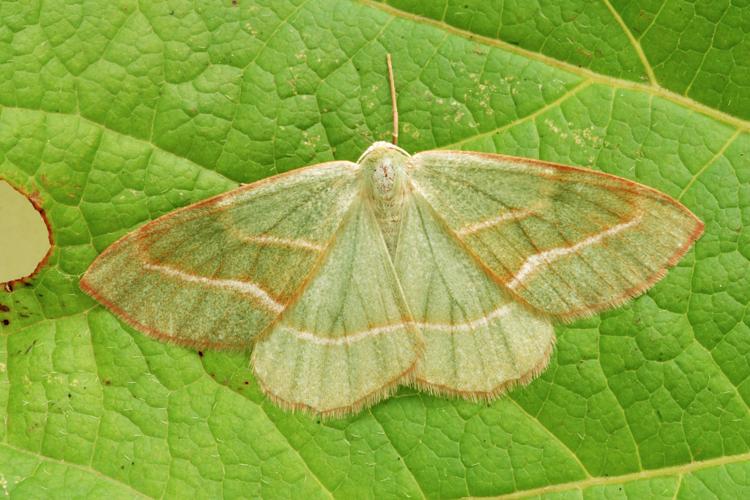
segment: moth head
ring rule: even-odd
[[[410,156],[407,152],[395,145],[385,142],[376,142],[363,153],[358,162],[362,169],[365,181],[371,188],[373,195],[377,198],[391,198],[402,189],[405,181],[405,169]]]

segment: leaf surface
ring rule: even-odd
[[[81,2],[11,3],[0,5],[0,177],[40,200],[52,226],[55,247],[47,266],[27,285],[2,296],[0,359],[0,487],[9,493],[38,497],[45,487],[66,487],[72,496],[119,497],[249,496],[322,498],[364,496],[573,495],[747,496],[750,471],[750,173],[750,116],[747,35],[740,31],[748,9],[723,1],[687,8],[681,2],[647,3],[616,1],[582,7],[582,2],[544,3],[531,12],[527,2],[502,2],[503,12],[488,11],[483,2],[425,2],[361,3],[339,0],[280,2]],[[282,411],[262,397],[243,353],[203,353],[154,341],[122,324],[78,289],[78,279],[97,254],[122,235],[161,214],[256,179],[325,160],[354,160],[375,140],[390,137],[390,112],[384,53],[393,53],[401,119],[401,145],[410,152],[439,148],[497,152],[589,167],[642,182],[679,199],[706,223],[706,234],[656,288],[622,308],[557,329],[558,343],[547,371],[529,386],[486,406],[406,390],[349,420],[322,422]]]

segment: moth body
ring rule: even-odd
[[[373,212],[377,220],[390,254],[394,254],[395,249],[405,208],[405,201],[408,194],[408,175],[406,169],[410,156],[406,151],[392,144],[384,142],[376,142],[361,156],[358,162],[362,169],[364,187],[363,192],[365,197],[371,204]]]

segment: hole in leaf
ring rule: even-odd
[[[52,246],[52,239],[48,224],[42,208],[33,200],[13,187],[5,181],[0,180],[0,285],[4,283],[6,289],[12,289],[13,283],[30,277],[38,271],[46,261]]]

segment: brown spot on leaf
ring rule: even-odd
[[[3,304],[0,304],[0,312],[9,312],[10,310],[11,309],[7,306]]]
[[[2,323],[4,326],[8,326],[10,323],[11,322],[7,319],[4,319],[3,318]]]

